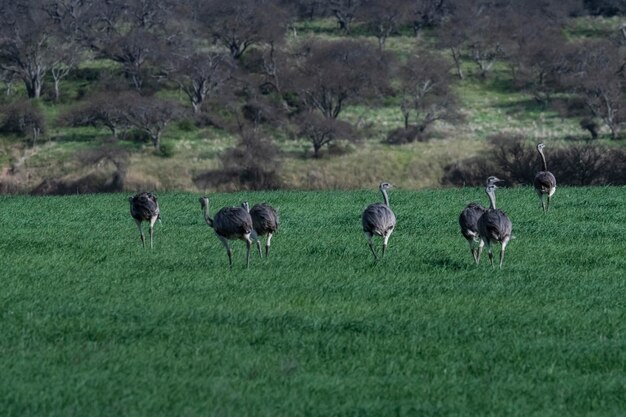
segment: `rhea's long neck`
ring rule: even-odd
[[[385,205],[389,207],[390,207],[388,194],[387,193],[385,189],[381,189],[381,192],[383,196],[384,202]]]
[[[490,209],[495,210],[496,208],[496,202],[495,191],[491,190],[493,191],[487,192],[487,196],[488,195],[490,202]]]
[[[547,165],[546,160],[544,154],[542,150],[539,151],[542,160],[543,168],[544,171],[547,171]]]
[[[207,204],[207,205],[203,207],[203,211],[205,220],[207,224],[211,227],[213,227],[213,219],[210,217],[209,212],[209,204]]]

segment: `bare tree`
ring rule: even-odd
[[[30,146],[35,146],[38,140],[45,131],[46,127],[45,117],[37,101],[18,100],[9,104],[0,109],[0,133],[11,133],[28,137],[30,134]]]
[[[379,0],[365,3],[362,8],[360,14],[365,21],[370,30],[378,40],[380,50],[384,49],[387,38],[395,32],[399,24],[408,20],[410,8],[408,3],[404,0]]]
[[[284,39],[286,28],[291,18],[285,8],[281,7],[276,0],[269,0],[261,2],[256,0],[244,0],[228,2],[220,0],[209,0],[201,10],[203,19],[212,32],[214,40],[228,49],[234,59],[239,59],[252,45],[274,42]]]
[[[170,57],[170,63],[167,70],[167,76],[177,84],[180,89],[188,98],[192,106],[195,113],[199,113],[202,106],[210,95],[218,91],[227,81],[231,77],[234,70],[234,65],[230,56],[219,52],[189,52],[182,54],[172,54]]]
[[[298,93],[309,107],[318,110],[324,117],[335,119],[339,116],[346,102],[367,96],[379,92],[387,87],[387,64],[390,58],[379,53],[366,43],[349,40],[343,40],[334,42],[314,41],[304,44],[301,48],[301,53],[294,64],[294,70],[290,78],[290,87]]]
[[[53,57],[50,66],[50,72],[53,78],[54,92],[54,98],[57,103],[60,97],[60,82],[69,75],[70,71],[78,66],[78,65],[84,57],[81,49],[79,45],[71,40],[63,41],[62,39],[58,39],[51,48]]]
[[[13,91],[13,87],[17,77],[15,73],[11,71],[0,69],[0,79],[4,83],[5,87],[5,96],[8,96],[7,97],[11,95]]]
[[[491,2],[476,0],[457,0],[455,6],[449,16],[439,30],[441,45],[449,49],[456,66],[458,78],[463,78],[461,66],[461,58],[465,56],[472,60],[477,66],[480,77],[486,77],[497,59],[503,57],[504,52],[502,48],[502,26],[501,22],[502,10],[507,4],[503,2]]]
[[[175,48],[178,40],[177,36],[178,31],[173,28],[171,22],[176,19],[169,19],[172,3],[168,1],[148,0],[133,0],[127,1],[111,0],[90,8],[88,13],[80,19],[80,40],[95,52],[97,58],[109,59],[122,65],[125,76],[130,80],[133,87],[138,91],[142,89],[146,78],[145,69],[146,65],[159,60],[164,49]]]
[[[61,123],[70,126],[88,126],[99,127],[103,126],[109,129],[113,137],[117,138],[121,130],[129,127],[128,112],[129,114],[128,104],[135,99],[135,95],[130,93],[112,93],[105,92],[98,93],[90,97],[83,103],[77,105],[61,116]]]
[[[349,33],[351,28],[351,24],[357,15],[359,8],[362,4],[362,0],[328,0],[327,6],[336,19],[340,29],[344,32]]]
[[[409,129],[411,116],[413,115],[417,134],[422,133],[433,123],[438,120],[454,121],[459,119],[456,97],[450,87],[451,81],[449,73],[450,64],[443,58],[431,52],[425,51],[420,51],[415,55],[410,57],[408,61],[399,68],[400,90],[401,101],[400,106],[403,116],[405,129]]]
[[[146,97],[135,95],[128,103],[127,119],[130,125],[143,131],[148,134],[155,149],[159,151],[160,147],[162,134],[171,121],[175,120],[180,114],[178,106],[176,103],[154,97]]]
[[[581,43],[574,51],[570,59],[571,66],[565,80],[566,89],[578,93],[583,99],[591,115],[601,120],[610,131],[613,139],[618,138],[622,126],[626,121],[626,75],[622,69],[624,65],[616,45],[607,41],[591,41]]]
[[[49,45],[51,30],[51,23],[47,14],[37,4],[33,5],[28,0],[21,0],[11,1],[5,0],[0,3],[0,69],[12,73],[24,82],[28,98],[40,98],[45,74],[50,66],[51,60]]]
[[[448,0],[418,0],[409,2],[411,10],[413,24],[413,28],[416,38],[420,34],[423,28],[430,28],[438,26],[449,16],[453,7],[452,1]]]
[[[313,154],[314,158],[319,158],[321,148],[338,139],[353,140],[354,138],[352,126],[348,123],[343,121],[323,117],[313,112],[308,111],[301,114],[296,118],[296,122],[299,127],[298,136],[307,138],[311,142],[313,149]]]

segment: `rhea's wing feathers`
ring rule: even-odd
[[[482,216],[486,209],[480,205],[472,202],[466,206],[459,216],[459,224],[461,228],[461,232],[465,238],[469,240],[473,239],[478,236],[478,219]]]
[[[143,192],[145,193],[139,193],[132,197],[131,204],[131,215],[135,218],[139,220],[149,220],[154,217],[160,215],[160,211],[156,197],[150,193]]]
[[[213,223],[213,227],[216,233],[222,236],[227,237],[239,236],[249,234],[252,230],[252,221],[248,212],[241,207],[224,207],[216,213]]]
[[[278,216],[276,210],[266,203],[255,204],[250,211],[250,215],[252,219],[254,229],[258,234],[273,233],[277,230],[278,224]]]
[[[367,207],[362,214],[363,231],[380,235],[384,234],[395,227],[396,221],[395,215],[389,207],[382,203],[375,203]]]
[[[509,218],[503,211],[498,209],[494,210],[489,209],[480,218],[478,222],[478,228],[480,236],[489,240],[490,241],[501,241],[508,237],[510,238],[512,231],[512,224]]]
[[[536,174],[534,181],[534,187],[535,189],[544,193],[548,193],[550,189],[554,188],[556,185],[556,180],[554,176],[551,172],[547,171],[541,171]]]

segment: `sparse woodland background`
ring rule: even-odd
[[[3,86],[0,102],[0,193],[66,194],[151,189],[197,190],[356,188],[369,187],[384,179],[408,188],[481,184],[486,176],[496,173],[512,184],[528,184],[540,166],[533,144],[545,140],[549,167],[563,185],[626,184],[626,43],[626,2],[618,0],[507,1],[455,0],[340,0],[260,1],[188,0],[182,1],[0,0],[0,74]]]

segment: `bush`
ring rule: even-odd
[[[119,137],[120,140],[123,140],[136,143],[149,143],[151,140],[150,135],[146,132],[142,130],[136,129],[132,129],[127,131],[120,134]]]
[[[184,132],[191,132],[197,129],[196,128],[194,121],[189,119],[183,119],[177,122],[177,128]]]
[[[598,122],[592,118],[586,117],[581,120],[579,124],[580,124],[581,129],[588,131],[591,135],[592,140],[593,139],[597,139],[599,134],[599,131],[600,127]]]
[[[495,175],[502,179],[514,184],[532,184],[536,173],[542,169],[534,146],[524,143],[520,137],[506,137],[501,135],[492,139],[492,148],[484,154],[460,161],[445,167],[442,183],[446,185],[465,186],[479,186],[484,184],[485,178],[491,175]],[[626,184],[626,150],[615,148],[610,148],[594,144],[580,144],[560,149],[551,149],[547,156],[549,169],[555,176],[559,185],[583,186],[588,185],[621,185]]]
[[[493,160],[489,159],[484,156],[477,156],[458,161],[445,167],[443,176],[441,181],[443,185],[464,186],[475,186],[484,185],[485,179],[492,175],[496,175],[503,180],[502,176],[499,172],[499,169]]]
[[[241,135],[241,139],[237,146],[227,151],[221,155],[222,169],[203,173],[194,178],[194,182],[201,188],[238,189],[262,190],[267,189],[278,189],[282,185],[279,174],[278,149],[271,139],[259,136],[256,131],[243,131]]]
[[[162,143],[159,148],[158,153],[161,157],[168,158],[174,156],[176,152],[175,151],[175,147],[173,143],[167,142],[166,143]]]
[[[394,145],[398,145],[415,142],[423,142],[427,141],[427,135],[425,135],[423,131],[416,126],[411,126],[407,129],[403,128],[398,128],[391,131],[388,135],[386,139],[386,143]]]
[[[30,135],[33,146],[38,138],[44,133],[46,128],[44,115],[40,108],[35,102],[28,100],[22,100],[11,103],[3,107],[0,111],[3,115],[0,120],[0,133],[16,134],[20,136]]]

